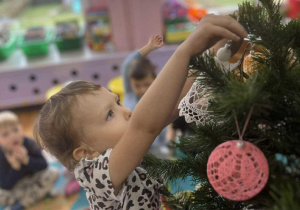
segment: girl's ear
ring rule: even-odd
[[[73,150],[73,158],[78,161],[82,160],[81,159],[86,157],[87,153],[87,149],[84,145],[80,145],[80,146]]]
[[[73,158],[78,161],[79,161],[83,158],[88,158],[86,159],[92,160],[94,158],[99,156],[100,154],[100,153],[94,150],[88,146],[84,144],[81,145],[75,149],[73,151]]]

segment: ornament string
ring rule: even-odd
[[[240,130],[237,118],[235,109],[233,109],[233,114],[235,121],[237,129],[238,134],[239,136],[239,140],[243,141],[241,140],[243,140],[243,136],[250,120],[250,118],[252,114],[253,110],[253,106],[252,106],[249,112],[245,123],[244,126],[242,133],[240,133]]]

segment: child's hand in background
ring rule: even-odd
[[[23,146],[19,146],[15,149],[14,153],[19,162],[20,162],[24,165],[28,165],[29,162],[29,158],[27,149]]]
[[[156,35],[154,36],[153,36],[149,39],[148,46],[152,49],[150,50],[154,50],[162,47],[164,43],[163,42],[163,37],[160,35]]]
[[[142,56],[146,56],[151,52],[154,50],[162,47],[164,43],[163,42],[163,37],[160,35],[153,35],[155,36],[151,36],[147,44],[140,49],[139,50],[139,51]]]
[[[5,153],[5,156],[8,162],[14,170],[20,170],[22,164],[21,163],[17,158],[15,154],[17,153],[14,152],[8,152],[10,153]]]

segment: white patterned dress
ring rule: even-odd
[[[162,184],[155,180],[147,178],[146,171],[138,166],[124,182],[119,194],[115,196],[109,173],[109,156],[112,150],[113,149],[108,149],[98,157],[91,160],[84,158],[76,165],[74,172],[75,176],[81,187],[83,187],[86,192],[86,196],[92,210],[119,210],[123,209],[138,210],[155,210],[160,209],[161,203],[159,190],[162,186]]]

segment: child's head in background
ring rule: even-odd
[[[140,98],[141,98],[155,79],[156,77],[156,71],[155,73],[156,68],[150,61],[150,60],[143,56],[136,58],[130,63],[129,67],[128,76],[131,88],[134,93]]]
[[[3,111],[1,112],[0,113],[0,145],[3,149],[7,151],[11,151],[15,149],[14,148],[23,144],[23,133],[22,128],[19,122],[18,117],[16,114],[10,111]]]
[[[87,157],[89,159],[96,157],[109,148],[113,148],[122,136],[126,128],[131,115],[131,111],[124,107],[120,106],[117,95],[98,85],[91,82],[83,81],[75,81],[66,86],[59,92],[50,98],[43,107],[35,124],[34,133],[35,139],[41,146],[47,150],[65,165],[69,170],[73,170],[75,166],[81,158]]]

